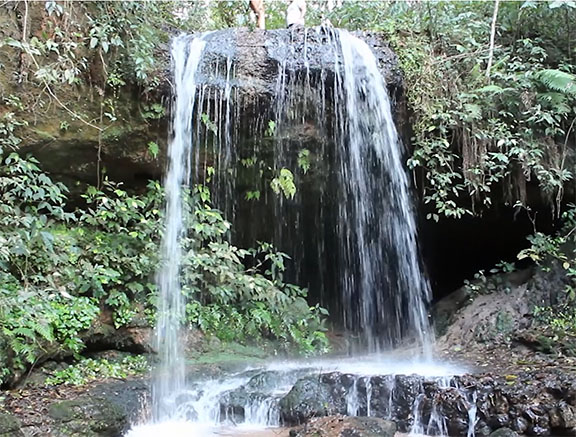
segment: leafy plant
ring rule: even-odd
[[[69,366],[62,370],[58,370],[54,372],[46,379],[45,384],[48,386],[63,385],[84,385],[92,381],[111,378],[124,379],[130,376],[144,374],[150,372],[150,367],[145,357],[141,356],[127,356],[118,361],[113,361],[106,359],[96,359],[86,358],[82,359],[75,364]]]
[[[276,251],[269,244],[263,243],[255,250],[244,250],[231,245],[225,238],[230,226],[219,213],[210,207],[209,198],[203,187],[198,187],[193,201],[197,203],[191,218],[193,234],[183,241],[185,252],[183,259],[183,291],[188,298],[187,313],[189,321],[205,332],[212,333],[222,340],[246,342],[264,338],[280,340],[285,348],[295,345],[302,353],[309,354],[325,351],[328,347],[323,321],[326,311],[318,306],[310,308],[305,299],[307,290],[282,282],[287,255]],[[253,265],[246,270],[245,262]]]
[[[294,198],[296,191],[296,186],[295,186],[293,173],[287,168],[281,168],[278,175],[271,180],[270,185],[271,189],[277,194],[283,194],[285,198],[290,199]]]
[[[567,159],[569,144],[573,144],[576,107],[571,23],[576,17],[576,10],[566,2],[553,8],[551,3],[525,2],[501,2],[497,22],[497,38],[490,74],[486,74],[492,51],[489,47],[493,3],[459,2],[406,3],[381,1],[364,5],[357,2],[348,2],[330,12],[329,18],[337,26],[378,30],[386,35],[397,54],[405,76],[407,99],[412,112],[413,152],[408,161],[427,207],[427,219],[438,220],[442,217],[459,218],[465,215],[479,214],[496,204],[527,204],[527,186],[538,185],[542,197],[560,214],[563,187],[575,177]]]
[[[305,174],[309,171],[310,167],[310,151],[307,149],[303,149],[299,151],[298,156],[297,162],[298,166],[302,171]]]

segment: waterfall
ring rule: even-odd
[[[342,269],[340,274],[345,326],[351,331],[359,335],[364,346],[370,351],[377,351],[384,347],[394,346],[399,339],[415,337],[421,346],[430,346],[431,335],[425,306],[430,297],[428,284],[420,269],[416,236],[416,228],[406,171],[403,166],[402,149],[391,112],[389,96],[375,56],[367,44],[344,30],[338,30],[337,35],[341,49],[341,60],[338,64],[335,92],[337,120],[337,143],[340,150],[340,205],[338,222],[341,244]]]
[[[406,340],[415,341],[427,354],[432,341],[425,308],[431,295],[419,264],[415,221],[407,176],[403,164],[403,152],[393,120],[389,95],[376,58],[367,44],[345,31],[318,28],[305,31],[304,51],[299,51],[290,46],[274,48],[283,51],[283,58],[278,62],[275,89],[267,98],[264,112],[254,98],[238,92],[233,45],[218,42],[217,35],[181,36],[174,39],[172,46],[175,97],[168,167],[164,183],[166,195],[165,230],[162,245],[162,266],[158,274],[159,300],[157,327],[157,345],[160,361],[152,392],[152,416],[154,424],[181,421],[212,427],[223,421],[231,410],[221,409],[222,398],[245,380],[210,381],[192,388],[186,384],[184,352],[184,330],[185,306],[180,285],[181,261],[180,242],[187,230],[184,190],[191,182],[211,182],[216,205],[233,221],[250,211],[237,189],[237,174],[248,158],[261,153],[271,157],[270,170],[297,169],[295,150],[313,146],[317,161],[330,170],[326,179],[311,187],[301,183],[294,199],[264,193],[262,202],[272,205],[274,216],[271,223],[254,222],[250,230],[273,228],[274,243],[295,258],[293,277],[297,282],[307,275],[313,277],[322,297],[331,289],[339,292],[338,306],[344,326],[353,339],[354,352],[378,352],[392,348]],[[278,400],[290,388],[282,386],[268,393],[252,392],[242,406],[244,424],[278,425]],[[372,414],[372,383],[365,377],[359,387],[355,381],[346,401],[349,414]],[[315,52],[306,45],[308,36],[320,39],[328,47],[331,63],[326,70],[312,70],[310,57]],[[239,129],[243,99],[248,99],[253,112],[243,137]],[[315,131],[318,142],[309,146],[304,139],[306,129]],[[263,132],[272,123],[275,127],[273,134]],[[260,189],[265,190],[260,169]],[[392,411],[392,393],[391,389],[388,402]],[[291,136],[296,127],[302,135]],[[313,228],[306,228],[305,223],[314,222]],[[247,131],[250,143],[244,146]],[[312,258],[315,267],[306,265]],[[310,203],[310,192],[316,196]]]
[[[339,292],[337,311],[350,338],[351,352],[378,352],[390,349],[406,341],[414,341],[429,357],[432,340],[426,306],[430,299],[429,285],[421,270],[413,206],[404,161],[403,148],[394,124],[389,95],[376,58],[367,44],[346,31],[319,28],[305,30],[303,51],[291,46],[275,47],[280,52],[273,94],[267,102],[245,101],[255,97],[238,95],[233,44],[209,45],[210,50],[219,52],[207,64],[207,70],[197,84],[197,105],[187,107],[186,119],[174,123],[197,120],[194,131],[186,133],[199,145],[191,156],[194,178],[199,181],[212,181],[214,203],[234,225],[235,236],[241,236],[246,244],[269,239],[295,260],[287,278],[308,287],[325,304]],[[316,186],[307,185],[305,177],[296,175],[299,186],[293,199],[270,194],[260,175],[257,188],[262,194],[261,203],[271,206],[272,217],[253,218],[264,211],[235,188],[238,184],[246,186],[246,173],[258,174],[254,157],[272,155],[272,162],[268,164],[275,174],[285,167],[297,173],[298,152],[311,147],[302,133],[306,129],[315,131],[319,142],[313,152],[328,170],[328,177]],[[322,38],[332,58],[327,70],[311,71],[307,38]],[[239,107],[257,108],[242,134]],[[189,63],[186,74],[193,75],[199,59],[195,58],[196,64]],[[193,78],[184,83],[188,87],[195,86]],[[268,132],[269,122],[274,124],[273,133]],[[193,44],[204,44],[204,39],[199,39]],[[266,236],[262,233],[269,228],[273,230]],[[240,172],[244,172],[243,179],[238,183]],[[313,229],[304,225],[313,222]]]
[[[172,131],[173,135],[169,148],[169,163],[164,183],[166,200],[164,233],[161,246],[162,266],[158,274],[159,296],[156,335],[156,346],[160,359],[160,363],[152,390],[153,417],[156,422],[172,418],[175,413],[176,396],[185,389],[185,369],[183,341],[183,326],[185,314],[185,303],[182,295],[180,282],[181,256],[180,238],[185,234],[183,187],[190,182],[190,159],[193,146],[192,141],[192,121],[196,92],[195,77],[206,42],[203,38],[193,38],[184,35],[174,39],[172,46],[172,56],[175,84],[174,88],[175,100]]]
[[[273,243],[295,259],[291,280],[309,287],[321,301],[337,311],[349,336],[352,353],[377,352],[391,349],[405,341],[414,341],[430,356],[432,337],[427,317],[427,304],[430,299],[429,285],[420,268],[415,219],[407,175],[403,163],[403,149],[394,124],[389,95],[376,58],[367,44],[346,31],[319,28],[305,30],[303,49],[292,45],[282,48],[270,111],[263,117],[275,121],[273,167],[276,172],[283,168],[298,170],[296,153],[311,147],[302,130],[315,130],[318,143],[312,145],[319,162],[326,167],[327,177],[312,184],[301,174],[295,197],[291,200],[279,195],[266,201],[273,205]],[[329,70],[310,71],[308,36],[322,39],[333,55]],[[255,222],[256,231],[247,240],[262,239],[262,224]],[[338,304],[333,305],[334,289],[339,293]]]

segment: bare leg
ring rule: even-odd
[[[257,18],[257,27],[260,29],[265,29],[265,19],[264,0],[250,0],[249,4],[251,9],[255,14]]]

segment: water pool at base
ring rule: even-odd
[[[405,358],[408,351],[395,354],[375,354],[362,356],[293,361],[276,361],[260,367],[247,367],[240,371],[216,378],[192,379],[186,384],[186,388],[168,398],[164,407],[172,412],[170,420],[134,426],[125,437],[187,436],[280,436],[286,434],[286,430],[281,427],[280,400],[289,393],[298,380],[339,372],[355,382],[342,393],[349,415],[370,415],[370,410],[361,413],[358,385],[363,383],[364,396],[370,396],[366,383],[382,376],[390,378],[390,394],[394,391],[394,375],[418,375],[441,385],[450,386],[450,377],[465,373],[466,369],[455,365],[427,360]],[[240,405],[243,411],[240,419],[235,409]],[[416,426],[414,433],[423,431]],[[393,402],[391,394],[388,402]],[[418,407],[416,398],[414,408]],[[365,403],[371,403],[369,397]]]

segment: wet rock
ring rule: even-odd
[[[512,425],[512,429],[516,431],[521,434],[525,434],[529,426],[529,422],[524,418],[522,417],[518,417],[516,418],[515,418]]]
[[[19,420],[11,414],[7,413],[0,413],[0,437],[25,437],[21,430],[21,425]]]
[[[301,379],[281,403],[281,414],[287,424],[305,421],[309,417],[347,413],[346,403],[353,394],[356,413],[360,416],[368,415],[395,421],[401,433],[420,429],[429,434],[445,433],[452,436],[466,436],[473,425],[476,436],[487,436],[495,430],[509,428],[518,433],[537,436],[550,435],[573,435],[576,422],[576,409],[571,404],[573,375],[558,371],[536,371],[502,376],[496,376],[487,374],[455,376],[448,380],[444,378],[430,378],[414,375],[387,375],[367,377],[347,374],[332,373]]]
[[[475,430],[475,436],[478,437],[488,437],[491,433],[491,429],[484,421],[480,420],[476,423]]]
[[[226,77],[228,59],[234,66],[233,86],[243,94],[261,97],[275,93],[279,66],[284,65],[290,70],[303,72],[313,77],[323,72],[329,77],[333,77],[335,68],[334,41],[338,37],[332,29],[309,29],[301,28],[295,30],[275,29],[264,32],[254,32],[247,29],[226,29],[215,32],[207,38],[207,44],[204,54],[204,60],[200,70],[199,82],[218,86]],[[364,32],[356,34],[359,38],[364,39],[372,48],[378,59],[379,65],[389,87],[394,89],[401,87],[402,78],[395,55],[381,35],[377,33]],[[220,73],[214,75],[214,70]]]
[[[507,397],[500,392],[496,391],[491,398],[492,403],[496,412],[500,415],[506,415],[509,411],[509,403]]]
[[[268,411],[269,420],[277,415],[277,404],[281,395],[272,396],[265,394],[270,392],[279,393],[287,393],[297,380],[304,375],[308,374],[307,370],[298,369],[291,371],[268,371],[260,372],[250,378],[249,382],[238,388],[224,393],[219,399],[221,415],[227,420],[237,423],[241,423],[246,419],[247,411],[253,410],[261,406]]]
[[[311,417],[315,417],[346,413],[346,401],[345,397],[346,389],[341,383],[342,377],[340,373],[335,372],[330,374],[322,375],[319,377],[314,376],[308,377],[298,380],[294,386],[286,396],[280,400],[279,406],[281,419],[285,424],[292,425],[303,423]]]
[[[51,434],[52,437],[119,437],[127,429],[128,423],[127,417],[123,410],[117,405],[104,398],[96,398],[84,396],[74,400],[68,400],[52,404],[49,408],[48,416],[54,421]]]
[[[124,381],[120,381],[106,382],[94,385],[87,393],[88,397],[101,399],[113,406],[118,407],[131,423],[141,419],[142,405],[149,405],[150,391],[150,385],[148,380],[142,379],[129,379]]]
[[[446,425],[449,435],[466,435],[469,427],[469,411],[472,405],[468,400],[466,391],[450,387],[444,390],[440,389],[434,399],[436,407],[441,415],[446,418]]]
[[[235,423],[240,423],[244,421],[245,417],[245,409],[251,402],[255,400],[255,394],[248,392],[245,387],[241,387],[241,388],[227,392],[220,397],[220,409],[222,417]]]
[[[494,429],[497,429],[503,427],[508,427],[510,424],[510,418],[508,414],[497,414],[495,415],[490,417],[488,422],[490,426]]]
[[[330,416],[332,417],[317,418],[313,419],[305,425],[290,431],[291,437],[357,437],[393,437],[396,432],[396,424],[392,421],[371,417],[358,417]]]
[[[395,384],[395,377],[392,375],[386,375],[384,376],[374,376],[370,378],[370,380],[372,395],[370,401],[370,409],[373,414],[379,417],[392,417],[392,411],[393,407],[392,400],[392,395]]]
[[[404,417],[410,415],[415,400],[418,395],[423,392],[422,377],[414,375],[407,376],[403,375],[397,375],[394,380],[394,384],[392,394],[392,400],[393,408],[392,413],[393,417]]]
[[[509,428],[503,427],[505,428],[502,428],[498,429],[490,434],[489,437],[518,437],[518,434],[514,431]]]
[[[568,429],[576,428],[576,409],[570,405],[562,402],[558,406],[554,408],[549,411],[550,426],[553,428],[557,428]]]
[[[528,434],[532,436],[546,436],[550,435],[550,430],[549,428],[536,425],[532,427],[528,430]]]

